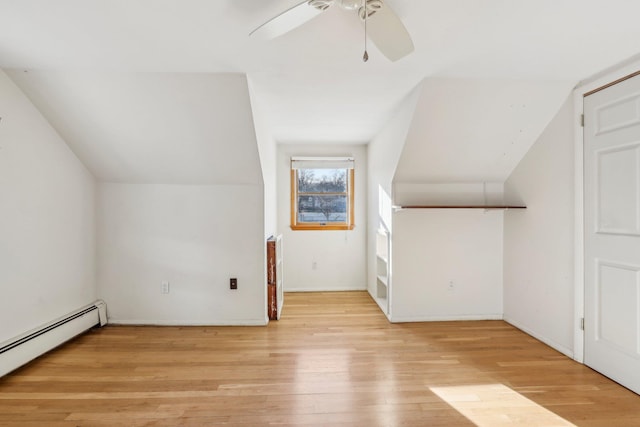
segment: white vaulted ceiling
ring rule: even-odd
[[[287,143],[366,143],[374,137],[405,95],[424,79],[444,79],[451,88],[452,80],[471,81],[490,82],[526,80],[526,85],[515,84],[523,104],[538,97],[540,90],[565,92],[580,80],[640,52],[640,3],[636,0],[388,0],[411,34],[416,50],[412,55],[392,64],[370,45],[370,61],[362,63],[363,31],[355,16],[335,7],[274,41],[248,37],[249,31],[300,0],[0,0],[0,65],[28,95],[89,168],[102,180],[189,183],[222,181],[232,167],[222,161],[214,171],[208,170],[209,162],[234,150],[234,138],[242,139],[255,130],[245,108],[237,106],[234,97],[247,97],[242,89],[233,89],[219,73],[246,74],[251,83],[252,98],[260,98],[261,113],[275,141]],[[545,108],[530,109],[535,126],[520,125],[534,134],[567,94],[551,94]],[[456,130],[454,117],[443,117],[436,132],[440,143],[465,139],[472,132]],[[475,139],[496,152],[515,138],[493,130]],[[468,100],[477,110],[476,122],[482,123],[482,113],[497,110],[492,98]],[[459,161],[434,146],[440,163]],[[537,136],[531,134],[513,153],[522,153]],[[434,87],[430,93],[445,97],[447,93]],[[484,90],[469,90],[470,94],[487,96]],[[475,168],[471,157],[464,169]],[[527,117],[509,117],[519,123]],[[499,102],[513,102],[507,95]],[[499,166],[507,170],[516,163]]]
[[[35,71],[12,71],[8,74],[24,91],[98,180],[108,182],[182,184],[249,184],[262,182],[250,101],[246,77],[240,74],[180,73],[107,73],[67,71]]]

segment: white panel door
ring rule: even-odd
[[[588,96],[584,99],[585,126],[584,130],[585,276],[585,364],[640,394],[640,76],[622,82]]]

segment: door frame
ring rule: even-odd
[[[584,299],[585,293],[584,270],[584,177],[584,129],[582,125],[582,116],[584,112],[583,100],[586,95],[605,88],[634,75],[640,71],[640,54],[631,58],[578,83],[573,92],[574,122],[574,346],[574,360],[584,364],[584,331],[581,326],[585,308]]]

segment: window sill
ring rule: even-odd
[[[306,225],[291,225],[291,229],[295,231],[310,230],[318,230],[322,231],[327,230],[327,231],[346,230],[353,230],[355,227],[355,225],[333,224],[322,225],[320,224],[310,224]]]

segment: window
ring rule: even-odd
[[[327,158],[293,157],[291,161],[291,228],[295,230],[349,230],[354,228],[354,162],[352,158]]]

